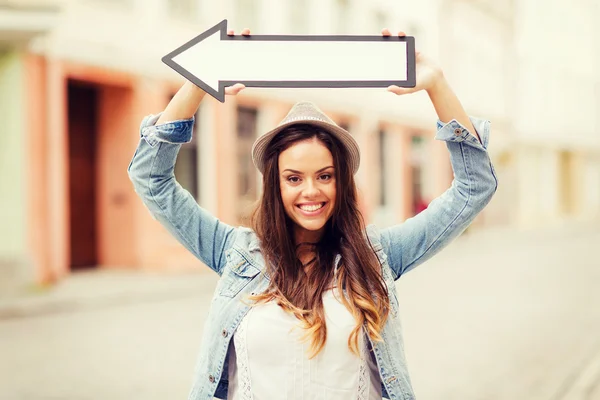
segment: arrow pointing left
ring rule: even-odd
[[[381,36],[320,36],[274,35],[227,36],[227,19],[163,57],[161,61],[223,103],[225,88],[239,82],[249,87],[325,88],[372,87],[386,87],[390,85],[415,87],[415,57],[413,37]]]

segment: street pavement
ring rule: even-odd
[[[465,234],[437,256],[407,274],[398,283],[407,357],[418,400],[600,400],[600,227],[581,226],[575,228],[520,232],[500,230]],[[75,274],[51,290],[0,300],[0,400],[168,399],[185,399],[189,390],[204,323],[217,276],[209,272],[166,274],[104,270]]]

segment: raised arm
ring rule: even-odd
[[[202,90],[190,82],[186,82],[175,95],[162,113],[144,118],[140,128],[140,141],[128,169],[128,173],[136,191],[152,215],[183,245],[194,255],[217,273],[221,274],[224,263],[224,251],[232,245],[235,238],[236,229],[220,221],[207,211],[198,205],[192,195],[177,182],[174,173],[174,168],[178,153],[183,144],[191,141],[195,114],[205,94]],[[238,84],[226,89],[226,95],[236,95],[245,87]],[[244,31],[243,34],[249,34],[249,31]]]
[[[497,187],[497,179],[487,149],[489,138],[489,121],[469,117],[447,82],[441,69],[417,52],[417,84],[415,88],[400,88],[392,85],[388,90],[400,95],[412,93],[423,89],[428,93],[439,119],[437,126],[436,138],[447,143],[454,175],[454,179],[450,188],[432,202],[426,210],[400,224],[381,231],[381,241],[396,279],[406,272],[428,259],[461,234],[489,202]],[[385,30],[381,33],[389,35],[389,31]]]

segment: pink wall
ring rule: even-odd
[[[27,221],[28,243],[30,250],[30,259],[38,282],[51,282],[57,278],[50,267],[49,250],[49,225],[47,204],[48,182],[46,175],[46,168],[48,161],[46,125],[47,118],[46,99],[47,93],[46,62],[43,57],[27,54],[24,57],[24,79],[23,84],[26,102],[24,106],[26,113],[24,142],[28,152],[24,160],[24,169],[27,179]]]
[[[127,168],[139,140],[139,125],[143,116],[161,111],[175,88],[168,82],[159,82],[121,72],[27,55],[25,59],[26,79],[24,83],[27,93],[27,145],[30,150],[26,163],[28,180],[29,236],[33,261],[39,282],[54,281],[70,273],[70,260],[68,175],[67,88],[69,78],[95,84],[99,93],[97,166],[98,220],[98,255],[100,268],[118,267],[159,270],[177,270],[204,267],[153,218],[135,193],[127,175]],[[204,105],[214,116],[216,134],[213,150],[217,156],[217,186],[218,205],[217,216],[224,222],[236,225],[237,160],[235,152],[237,105],[269,107],[272,120],[267,122],[274,127],[285,115],[292,105],[279,102],[264,103],[243,96],[223,104],[207,98]],[[337,115],[324,110],[337,121],[346,121],[357,131],[363,155],[363,172],[366,177],[377,176],[377,142],[372,140],[374,132],[362,131],[375,128],[345,115]],[[440,193],[448,186],[451,178],[447,155],[441,142],[431,146],[436,172],[436,191]],[[397,173],[403,184],[397,197],[402,199],[395,212],[398,218],[404,219],[411,215],[412,198],[409,167],[403,162]],[[398,146],[400,159],[408,160],[410,148],[409,131],[400,126],[389,124],[385,126],[393,135],[393,144]],[[361,192],[361,208],[368,222],[375,205],[375,188],[371,186]]]
[[[68,176],[67,87],[69,78],[94,84],[99,90],[97,167],[98,203],[97,217],[98,225],[98,260],[101,268],[112,267],[155,269],[176,269],[196,267],[202,265],[181,246],[152,218],[135,193],[127,175],[127,168],[139,139],[139,123],[144,115],[164,109],[168,85],[144,82],[132,75],[116,71],[48,59],[26,54],[24,87],[26,91],[27,127],[26,144],[29,150],[25,161],[28,180],[28,234],[32,260],[38,282],[52,282],[70,274],[70,261]]]
[[[126,170],[131,158],[132,137],[135,137],[137,125],[132,113],[134,99],[132,87],[105,86],[100,90],[99,103],[99,116],[97,160],[98,166],[97,175],[98,183],[98,246],[99,264],[109,266],[129,266],[136,265],[135,249],[134,224],[135,220],[133,211],[136,198],[131,192],[131,185],[127,175]]]

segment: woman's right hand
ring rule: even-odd
[[[237,83],[237,84],[225,88],[225,95],[236,95],[242,91],[244,88],[245,90],[245,85],[241,84],[242,83]],[[246,28],[242,30],[241,34],[245,36],[249,36],[250,34],[250,29]],[[235,35],[233,30],[228,30],[227,35],[231,36]]]
[[[184,84],[171,100],[156,123],[158,125],[182,119],[189,119],[196,114],[199,106],[206,92],[192,82],[188,80]],[[236,95],[245,89],[245,85],[238,83],[225,89],[225,95]],[[250,30],[246,28],[240,33],[246,36],[250,36]],[[226,33],[229,35],[234,35],[234,31],[230,30]]]

